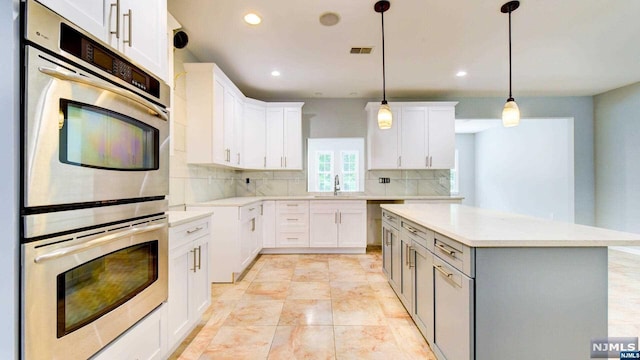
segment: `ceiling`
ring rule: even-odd
[[[246,95],[254,98],[287,100],[303,98],[382,98],[381,16],[373,10],[374,0],[168,0],[169,11],[182,25],[190,40],[187,48],[202,62],[215,62]],[[640,81],[640,20],[640,0],[524,0],[512,15],[513,93],[516,100],[521,96],[569,96],[592,95]],[[508,96],[508,16],[499,11],[505,0],[446,1],[442,0],[391,0],[391,8],[384,14],[385,28],[387,99],[430,99],[453,96]],[[329,11],[339,13],[341,22],[330,27],[319,24],[319,15]],[[262,24],[255,26],[244,23],[243,16],[251,10],[262,16]],[[370,55],[348,53],[351,47],[374,46]],[[455,77],[459,69],[468,72],[466,77]],[[279,70],[282,76],[272,77],[271,70]]]

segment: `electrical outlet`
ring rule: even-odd
[[[390,178],[386,177],[380,177],[379,179],[379,183],[381,183],[385,184],[390,183]]]
[[[249,184],[250,182],[250,178],[246,178],[246,184]]]

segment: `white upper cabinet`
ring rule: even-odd
[[[81,28],[124,54],[131,60],[162,79],[167,79],[168,56],[167,37],[167,5],[166,0],[38,0],[43,4]]]
[[[236,124],[242,128],[238,119],[242,116],[241,106],[244,100],[242,95],[216,65],[211,63],[185,63],[184,66],[187,72],[187,116],[188,120],[187,133],[187,162],[198,164],[214,164],[238,167],[240,152],[236,144]]]
[[[455,108],[456,102],[399,102],[389,104],[393,114],[393,124],[391,129],[380,130],[377,125],[377,119],[378,103],[369,103],[366,108],[368,119],[368,169],[449,169],[454,167],[455,141]]]
[[[273,169],[302,170],[302,140],[301,117],[301,109],[304,103],[268,103],[266,111],[266,125],[267,129],[266,150],[266,169]]]
[[[302,146],[301,109],[304,103],[269,103],[247,98],[238,89],[214,63],[186,63],[187,97],[187,162],[197,164],[217,164],[243,169],[302,169]]]
[[[107,16],[109,8],[109,2],[104,0],[37,0],[41,3],[73,23],[91,34],[101,40],[106,41],[107,31]]]
[[[161,78],[166,79],[167,75],[168,52],[167,45],[167,5],[166,0],[113,0],[105,2],[105,11],[107,15],[107,31],[108,43],[134,61]]]
[[[266,107],[264,103],[247,99],[244,108],[244,159],[243,164],[245,168],[256,169],[266,168],[266,143],[267,139],[266,114]]]

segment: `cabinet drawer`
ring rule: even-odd
[[[418,243],[427,249],[429,246],[429,242],[434,240],[434,232],[414,223],[403,219],[401,222],[401,230],[407,234],[405,235],[414,242]]]
[[[384,221],[391,226],[396,228],[397,230],[399,227],[399,217],[396,215],[386,210],[382,210],[382,220]]]
[[[185,224],[175,227],[169,229],[169,248],[172,249],[176,247],[180,246],[189,242],[204,235],[208,235],[210,232],[210,218],[205,218],[207,219],[202,219]]]
[[[255,217],[260,214],[260,208],[261,204],[257,203],[252,203],[254,204],[247,205],[239,208],[239,218],[241,222],[243,222]]]
[[[473,278],[475,275],[473,260],[473,249],[459,242],[438,233],[434,233],[434,237],[430,244],[433,244],[433,250],[434,254],[452,266],[469,276]]]
[[[309,239],[308,232],[283,232],[279,233],[276,239],[276,247],[309,247]]]
[[[308,229],[308,214],[289,213],[291,214],[278,214],[277,221],[278,227],[280,231],[302,231]]]
[[[297,201],[277,201],[277,214],[298,213],[304,213],[308,214],[309,210],[309,201],[303,200]]]

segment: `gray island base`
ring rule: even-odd
[[[490,360],[589,359],[591,339],[608,337],[608,246],[640,246],[640,235],[552,221],[453,204],[427,204],[422,205],[382,205],[383,272],[387,275],[389,282],[440,360]]]

